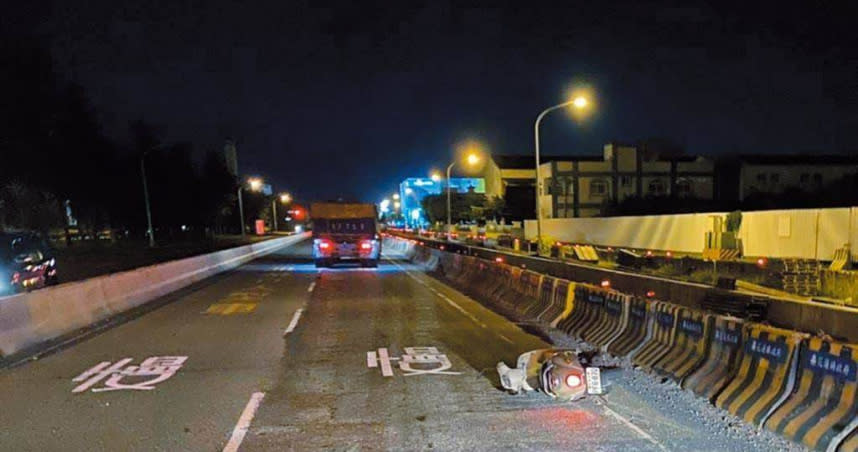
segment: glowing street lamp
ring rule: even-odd
[[[392,196],[392,197],[394,200],[398,200],[400,199],[400,195],[398,193],[394,193]]]
[[[278,230],[278,223],[277,204],[276,199],[272,199],[272,215],[273,223],[272,221],[273,230],[276,231]],[[279,198],[280,202],[284,204],[288,204],[292,199],[290,194],[286,193],[280,193]]]
[[[240,184],[238,188],[238,200],[240,215],[241,236],[244,237],[245,235],[245,222],[243,208],[243,191],[244,185]],[[262,189],[263,183],[262,179],[258,178],[250,178],[246,182],[251,191],[258,191]]]
[[[570,106],[577,110],[583,111],[589,107],[591,102],[588,97],[579,94],[573,96],[573,98],[563,103],[555,105],[545,109],[538,115],[534,125],[535,151],[536,209],[537,233],[537,256],[539,253],[539,249],[541,245],[541,210],[540,201],[542,190],[542,186],[539,173],[540,169],[540,142],[539,127],[543,118],[550,112]]]
[[[435,171],[433,172],[432,172],[430,177],[432,181],[437,182],[439,182],[441,179],[441,175],[439,172]]]
[[[450,230],[452,225],[451,218],[451,186],[450,182],[451,178],[451,171],[456,162],[455,159],[447,168],[446,172],[447,190],[447,228],[448,236],[449,238]],[[479,147],[479,144],[475,142],[469,142],[464,145],[467,152],[465,159],[466,164],[472,167],[478,164],[481,160],[477,150],[473,149]]]

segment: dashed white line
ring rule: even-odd
[[[229,440],[225,446],[222,452],[237,452],[250,426],[252,420],[265,394],[262,392],[255,392],[251,397],[244,409],[235,427]]]
[[[653,437],[640,428],[624,417],[609,408],[603,404],[602,406],[607,413],[624,424],[632,430],[639,434],[639,435],[659,448],[664,451],[669,451],[664,445],[659,442]]]
[[[374,351],[368,351],[367,354],[367,365],[369,368],[373,368],[377,367],[378,362],[378,358],[376,352]]]
[[[316,282],[314,280],[309,286],[307,290],[307,292],[313,292],[316,286]]]
[[[294,314],[288,326],[284,331],[283,336],[289,334],[295,329],[302,314],[304,308],[298,308]]]

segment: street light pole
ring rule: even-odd
[[[538,115],[534,126],[535,148],[535,197],[536,211],[537,233],[537,256],[540,252],[541,240],[541,213],[540,198],[542,186],[539,175],[540,165],[540,140],[539,127],[543,118],[550,112],[572,105],[579,106],[583,105],[580,97],[551,107],[544,110]]]
[[[237,192],[240,217],[240,226],[241,236],[244,237],[245,235],[245,225],[243,207],[242,194],[243,190],[243,186],[240,185]]]
[[[142,155],[140,160],[141,176],[143,185],[145,206],[147,219],[147,233],[149,240],[149,247],[155,247],[154,231],[152,223],[151,210],[150,203],[147,180],[145,169],[145,156],[150,151],[146,150]]]
[[[272,199],[273,219],[273,232],[277,232],[278,228],[277,216],[277,212],[276,205],[277,199],[276,197]]]
[[[447,197],[447,205],[446,203],[447,211],[447,238],[450,239],[451,219],[451,186],[450,182],[451,176],[451,171],[456,162],[452,162],[447,168],[446,173]]]

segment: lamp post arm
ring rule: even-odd
[[[544,110],[538,115],[534,124],[535,159],[535,197],[537,232],[537,256],[539,253],[539,248],[541,244],[541,213],[540,198],[542,190],[541,181],[539,176],[540,164],[540,138],[539,129],[542,119],[549,113],[573,104],[575,100],[571,100],[566,102],[549,107]]]

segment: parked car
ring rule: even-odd
[[[37,233],[29,232],[0,232],[0,294],[5,295],[36,289],[58,283],[58,277],[56,261],[53,251],[44,238]]]

